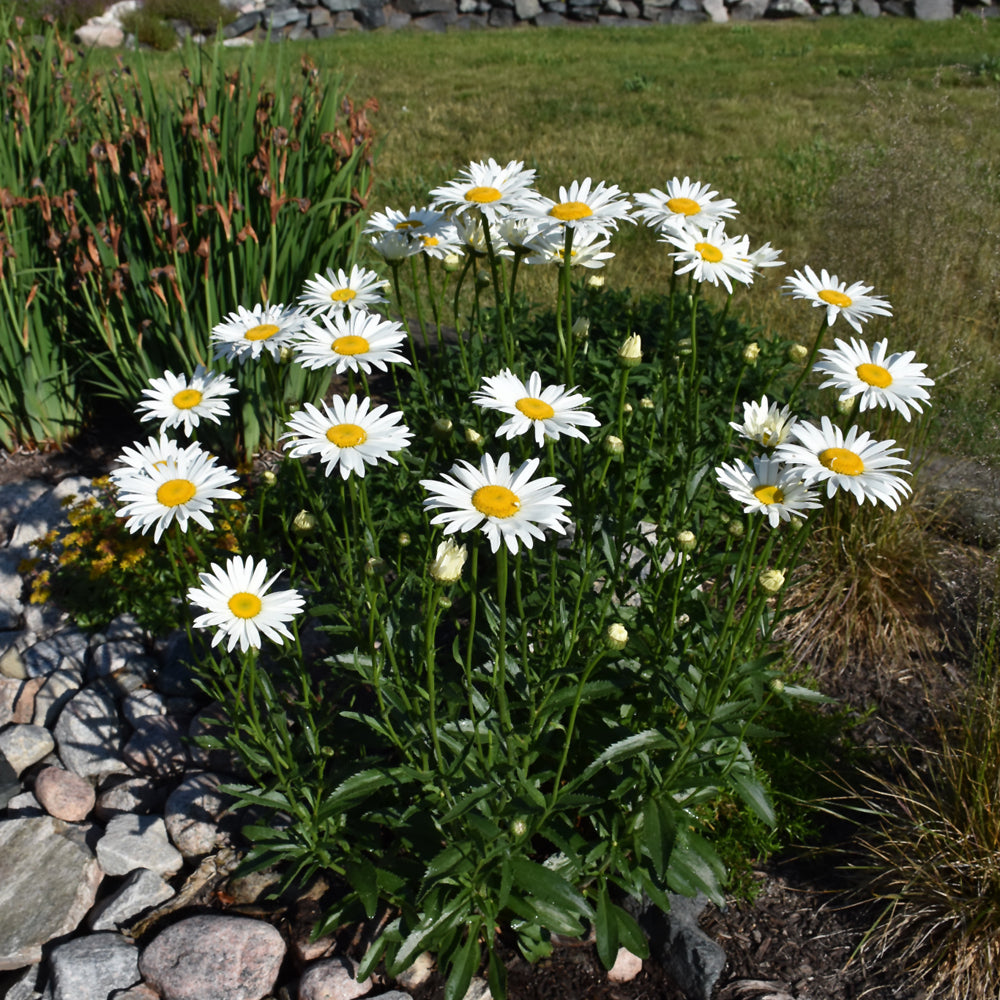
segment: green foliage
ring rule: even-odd
[[[122,29],[134,36],[138,44],[162,51],[167,51],[177,46],[180,41],[179,32],[161,16],[143,5],[124,15],[121,20]]]
[[[123,17],[122,24],[126,31],[135,35],[139,43],[160,50],[166,50],[175,47],[179,41],[178,33],[170,21],[181,21],[195,31],[203,33],[211,33],[218,27],[232,22],[236,16],[234,12],[221,4],[220,0],[144,0],[138,8]]]

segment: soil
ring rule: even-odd
[[[922,1000],[923,990],[905,985],[891,969],[867,967],[852,956],[872,922],[873,911],[843,879],[836,860],[813,848],[770,860],[754,872],[756,894],[752,902],[733,900],[722,911],[710,905],[702,916],[701,927],[726,950],[727,964],[711,998],[718,1000]],[[945,704],[956,686],[964,686],[966,671],[959,657],[943,651],[935,662],[917,662],[888,685],[866,664],[829,672],[820,685],[826,693],[855,707],[863,721],[855,736],[867,745],[919,740],[930,731],[936,705]],[[685,996],[658,962],[647,960],[639,976],[627,983],[610,983],[592,945],[560,945],[550,958],[530,967],[513,949],[506,954],[510,1000],[685,1000]],[[32,478],[54,483],[70,475],[96,476],[107,472],[122,446],[147,435],[130,414],[103,414],[86,433],[61,451],[0,452],[0,485]],[[953,578],[941,582],[940,618],[933,626],[943,634],[952,631],[983,576],[980,554],[968,546],[955,545]],[[414,1000],[442,1000],[443,982],[435,972],[430,981],[413,991]],[[830,831],[831,839],[844,832]]]

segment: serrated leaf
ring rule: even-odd
[[[540,864],[523,858],[512,860],[512,869],[514,880],[522,889],[546,903],[558,906],[589,919],[593,916],[591,908],[582,894],[562,876]]]
[[[345,866],[345,874],[348,881],[357,893],[368,918],[372,918],[376,912],[378,901],[378,895],[377,872],[375,867],[367,858],[357,862],[348,862]]]
[[[674,849],[671,855],[666,879],[669,887],[680,894],[693,897],[700,891],[719,906],[725,904],[721,886],[725,878],[725,867],[716,852],[705,839],[690,831],[680,831],[676,839]]]
[[[669,747],[669,742],[659,731],[651,729],[633,735],[619,741],[606,748],[584,771],[576,783],[586,780],[608,765],[635,756],[640,753]]]
[[[617,925],[620,944],[638,957],[644,959],[649,956],[649,943],[647,937],[635,919],[624,909],[615,905],[613,910]]]
[[[613,906],[608,893],[607,884],[602,884],[595,911],[595,924],[596,946],[599,958],[606,969],[611,969],[616,959],[619,947],[618,924],[613,911]]]
[[[445,985],[444,1000],[463,1000],[473,977],[479,966],[480,960],[479,933],[482,920],[476,919],[470,923],[465,941],[454,955],[451,964],[451,970]]]
[[[743,801],[759,819],[771,826],[775,825],[776,819],[773,807],[762,784],[755,777],[740,770],[735,769],[728,774],[730,781]]]
[[[669,806],[660,800],[651,797],[644,803],[642,817],[642,830],[641,839],[655,871],[658,877],[662,877],[667,868],[673,847],[676,830],[676,821]]]

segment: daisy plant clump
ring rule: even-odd
[[[228,744],[246,766],[236,799],[283,817],[249,824],[247,867],[282,864],[290,883],[323,871],[339,889],[315,931],[365,922],[371,929],[358,977],[381,965],[391,977],[432,950],[456,998],[482,970],[498,1000],[507,993],[497,929],[533,961],[551,951],[554,937],[595,935],[599,954],[610,968],[621,946],[643,955],[647,943],[626,902],[644,894],[666,910],[670,891],[723,900],[727,872],[713,844],[713,820],[723,803],[737,802],[766,825],[776,818],[768,778],[755,763],[755,735],[772,710],[799,705],[812,694],[783,675],[773,633],[811,521],[831,490],[895,506],[908,492],[895,443],[823,423],[811,437],[813,413],[792,409],[802,361],[782,337],[749,330],[731,315],[730,302],[779,264],[777,252],[724,230],[736,207],[700,181],[674,180],[645,199],[600,180],[570,181],[548,198],[521,162],[475,161],[430,193],[428,208],[387,209],[371,218],[371,271],[318,273],[298,301],[315,315],[257,305],[216,331],[220,361],[271,366],[274,398],[285,398],[283,379],[299,368],[317,376],[316,391],[286,409],[277,463],[247,482],[249,518],[236,555],[195,544],[194,527],[213,522],[236,477],[199,448],[154,438],[129,450],[115,479],[123,524],[178,551],[178,592],[195,633],[211,641],[198,669],[204,689],[228,708]],[[622,225],[639,216],[663,240],[663,295],[640,301],[594,280]],[[517,276],[527,266],[552,272],[553,302],[528,305],[517,298]],[[380,274],[387,273],[391,302],[381,302]]]

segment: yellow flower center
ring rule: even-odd
[[[472,496],[472,503],[476,510],[488,517],[507,518],[513,515],[519,510],[521,505],[518,496],[506,487],[495,485],[487,485],[476,490]]]
[[[433,247],[439,245],[439,241],[437,237],[431,236],[421,236],[420,241],[424,247]]]
[[[754,497],[760,502],[767,505],[776,504],[780,504],[784,502],[784,495],[779,487],[771,485],[762,485],[753,491]]]
[[[723,253],[719,248],[711,244],[704,242],[695,243],[694,249],[699,252],[703,260],[712,263],[717,263],[723,260]]]
[[[819,298],[830,305],[842,308],[846,308],[852,305],[852,299],[845,294],[839,291],[831,289],[824,289],[817,293]]]
[[[556,205],[549,211],[549,215],[561,221],[574,221],[588,217],[593,214],[591,208],[585,203],[577,201],[570,201],[561,203]]]
[[[865,470],[863,461],[857,454],[847,449],[832,447],[823,450],[818,457],[822,465],[835,473],[856,476],[862,474]]]
[[[227,603],[230,610],[237,618],[248,619],[256,617],[261,611],[262,607],[261,599],[255,594],[248,592],[238,592],[231,597]]]
[[[367,433],[362,427],[351,423],[337,424],[326,431],[326,436],[329,441],[340,448],[355,447],[365,442],[367,438]]]
[[[350,288],[341,288],[333,291],[330,296],[333,301],[338,302],[348,302],[356,298],[357,292]]]
[[[526,397],[519,400],[515,403],[516,408],[524,415],[532,420],[543,420],[548,419],[554,416],[554,409],[546,402],[538,398],[530,397]]]
[[[409,219],[402,221],[395,224],[395,229],[403,231],[422,227],[423,223],[418,220]]]
[[[244,339],[250,341],[260,341],[268,339],[279,332],[280,327],[275,324],[268,323],[257,325],[245,331]]]
[[[671,212],[688,216],[697,214],[701,211],[701,207],[695,200],[685,197],[673,197],[667,200],[666,205]]]
[[[203,397],[201,392],[193,388],[189,388],[180,391],[175,394],[172,399],[173,405],[179,409],[190,409],[196,407],[201,401]]]
[[[468,190],[464,196],[466,201],[482,204],[492,203],[500,200],[502,196],[500,191],[494,187],[488,186],[477,186]]]
[[[370,344],[365,338],[354,335],[347,335],[336,338],[332,344],[332,350],[341,355],[356,355],[366,353],[370,348]]]
[[[892,384],[893,378],[889,371],[882,366],[871,363],[864,363],[857,366],[856,371],[859,378],[866,383],[873,386],[881,388],[885,388]]]
[[[157,502],[166,507],[175,507],[185,504],[195,496],[197,488],[193,482],[184,478],[179,478],[166,481],[157,488],[156,494]]]

